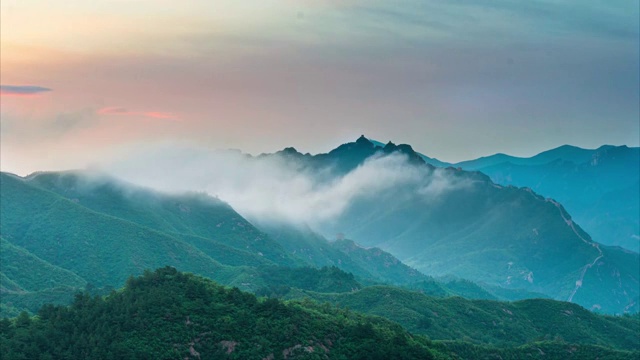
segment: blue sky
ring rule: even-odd
[[[225,1],[111,0],[53,2],[32,0],[6,1],[1,3],[1,62],[2,170],[20,172],[85,166],[131,144],[172,141],[221,148],[239,148],[252,153],[274,151],[289,145],[308,152],[322,152],[362,134],[379,140],[409,143],[423,153],[449,162],[501,152],[527,156],[563,144],[594,148],[606,143],[637,146],[640,135],[639,46],[638,1],[506,1],[437,0],[429,1]]]

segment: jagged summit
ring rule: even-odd
[[[398,152],[407,155],[409,158],[410,162],[415,163],[426,164],[426,163],[422,156],[415,152],[411,146],[407,144],[403,144],[397,145],[390,141],[383,147],[382,151],[386,153],[391,153]]]
[[[293,147],[287,147],[280,151],[280,153],[289,154],[298,154],[299,152]]]
[[[347,172],[361,164],[369,157],[381,152],[387,154],[398,152],[406,155],[411,163],[417,164],[444,167],[450,164],[441,162],[436,159],[432,159],[416,152],[411,145],[405,144],[396,144],[390,141],[385,145],[361,135],[355,141],[342,144],[327,153],[314,155],[301,153],[291,146],[272,154],[262,154],[258,157],[279,156],[290,158],[308,159],[313,166],[334,166],[338,172]]]
[[[369,146],[374,145],[370,140],[363,135],[362,135],[354,142],[358,145],[362,145]]]
[[[273,155],[290,158],[300,158],[306,156],[293,147],[287,147],[273,154],[261,154],[260,157],[268,156]]]

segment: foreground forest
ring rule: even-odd
[[[17,318],[0,320],[0,348],[4,359],[278,359],[517,359],[525,358],[556,359],[636,359],[640,354],[640,345],[632,342],[612,344],[618,348],[571,343],[561,338],[533,342],[524,346],[495,348],[458,341],[434,341],[423,335],[412,335],[397,323],[375,316],[361,314],[352,310],[306,299],[285,302],[272,298],[261,298],[234,288],[225,288],[210,280],[165,267],[128,280],[124,288],[103,297],[79,293],[70,306],[44,305],[34,318],[23,312]],[[640,320],[635,316],[616,320],[621,326],[637,327]]]

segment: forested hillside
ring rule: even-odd
[[[507,359],[525,358],[537,351],[545,354],[544,359],[579,359],[590,353],[608,359],[635,359],[639,354],[637,350],[619,350],[591,345],[572,344],[558,339],[553,342],[538,342],[522,347],[491,348],[460,342],[436,342],[418,335],[412,335],[399,325],[384,319],[360,314],[351,310],[305,301],[282,302],[276,299],[262,298],[234,289],[224,288],[208,280],[167,267],[128,280],[122,290],[113,292],[104,298],[78,294],[70,307],[45,305],[34,319],[24,313],[13,320],[0,320],[0,348],[4,359],[58,359],[63,358],[130,359],[169,358],[192,359],[464,359],[490,358],[498,354]]]
[[[298,298],[309,297],[321,302],[327,301],[337,305],[368,314],[382,316],[398,322],[411,332],[426,335],[433,340],[464,340],[472,343],[502,347],[507,346],[518,346],[537,341],[561,339],[570,343],[590,344],[623,349],[640,349],[640,319],[637,315],[616,317],[599,315],[589,311],[576,304],[545,299],[531,299],[512,302],[502,302],[486,300],[471,300],[459,297],[438,298],[417,292],[386,286],[371,286],[355,292],[336,294],[320,294],[308,291],[296,294]]]
[[[286,304],[274,299],[258,299],[253,295],[234,289],[226,289],[202,278],[180,273],[171,268],[164,268],[136,279],[130,278],[122,291],[112,293],[105,299],[83,295],[77,296],[71,308],[44,306],[33,320],[23,314],[12,322],[2,320],[0,347],[5,359],[85,358],[102,359],[162,359],[166,358],[195,359],[284,359],[391,359],[431,359],[435,357],[426,339],[413,337],[398,325],[380,318],[368,317],[346,310],[306,303],[294,303]]]
[[[310,231],[306,232],[290,226],[279,228],[267,227],[273,237],[259,230],[220,200],[201,194],[168,195],[128,184],[95,173],[66,172],[35,174],[25,179],[6,173],[1,174],[1,202],[0,221],[2,253],[0,288],[2,295],[0,312],[1,316],[16,316],[22,309],[34,313],[45,303],[68,304],[74,293],[87,287],[94,293],[104,293],[118,286],[130,276],[141,274],[144,269],[169,265],[182,267],[187,270],[248,291],[282,296],[292,288],[326,292],[350,291],[372,283],[407,284],[428,277],[407,266],[391,255],[376,249],[339,246]],[[343,269],[353,274],[344,273],[336,268]]]

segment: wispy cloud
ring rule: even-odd
[[[51,140],[60,138],[74,131],[89,128],[96,124],[96,116],[91,108],[73,110],[60,112],[54,114],[46,113],[41,114],[25,112],[17,112],[6,110],[1,112],[2,121],[0,125],[1,133],[0,139],[4,141],[25,143],[34,142],[39,142],[47,139]]]
[[[105,107],[97,110],[97,114],[102,115],[119,115],[140,116],[148,118],[158,119],[175,120],[180,120],[177,116],[171,113],[166,112],[152,111],[135,111],[129,110],[125,108],[119,107]]]
[[[22,85],[0,85],[0,96],[20,96],[22,97],[35,96],[45,92],[49,92],[53,90],[52,89],[40,86]]]
[[[333,176],[330,167],[317,169],[301,168],[300,163],[286,157],[251,157],[236,151],[214,151],[185,144],[149,144],[125,147],[114,160],[104,162],[97,168],[132,183],[168,192],[204,191],[227,202],[244,216],[255,219],[304,223],[315,226],[334,221],[357,202],[372,199],[372,193],[378,198],[405,196],[418,197],[428,202],[438,201],[444,193],[473,185],[469,180],[456,178],[444,169],[433,170],[425,166],[414,166],[404,154],[375,155],[347,174]]]

